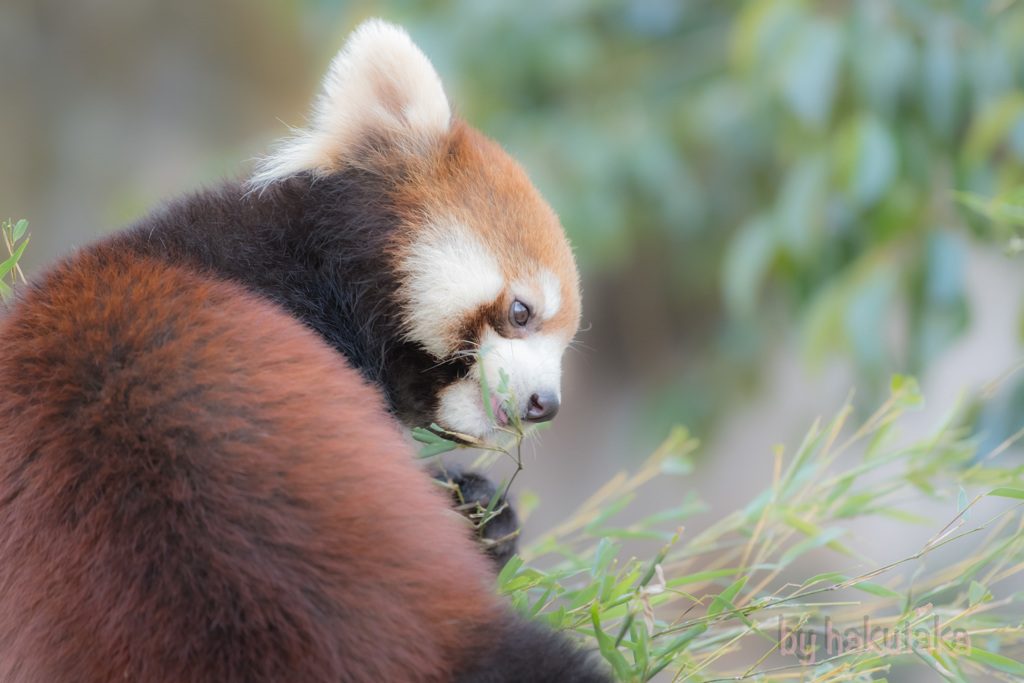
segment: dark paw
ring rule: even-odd
[[[475,536],[480,543],[485,553],[492,561],[498,572],[516,552],[520,525],[516,513],[504,496],[499,497],[489,514],[487,511],[498,489],[497,485],[484,476],[475,472],[464,472],[456,464],[433,468],[431,474],[449,489],[454,508],[472,523]]]

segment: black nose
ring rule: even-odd
[[[552,420],[558,412],[560,405],[559,399],[554,393],[546,392],[532,395],[525,419],[530,422],[544,422]]]

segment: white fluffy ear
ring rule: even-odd
[[[427,58],[403,29],[378,19],[372,19],[360,24],[335,58],[322,84],[322,90],[315,103],[310,127],[281,142],[272,156],[262,161],[250,183],[258,187],[303,170],[327,173],[339,167],[371,135],[383,136],[411,151],[423,150],[450,126],[451,111],[439,77]]]

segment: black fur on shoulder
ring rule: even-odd
[[[478,523],[480,511],[487,510],[499,489],[495,483],[480,473],[463,471],[456,463],[432,468],[431,473],[435,479],[445,484],[449,489],[455,509],[465,516],[474,524]],[[475,536],[482,543],[484,552],[491,560],[496,572],[500,571],[517,551],[520,523],[514,508],[504,495],[500,495],[492,511],[492,515]]]
[[[350,169],[322,179],[303,172],[256,192],[233,182],[171,203],[163,210],[140,220],[129,230],[112,238],[115,247],[206,271],[239,283],[283,306],[332,345],[372,383],[383,389],[391,411],[405,424],[427,424],[434,419],[438,390],[466,374],[473,359],[457,358],[439,364],[417,344],[403,341],[402,316],[396,293],[398,285],[393,265],[389,263],[389,243],[399,225],[388,196],[392,183],[380,175],[357,169]]]

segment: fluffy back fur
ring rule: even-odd
[[[442,681],[606,681],[598,666],[563,637],[512,615],[494,594],[488,563],[447,507],[445,496],[416,465],[397,424],[464,423],[485,439],[497,428],[478,421],[483,399],[446,408],[445,397],[492,371],[468,354],[493,336],[543,370],[524,369],[523,392],[557,387],[558,361],[579,317],[575,269],[560,227],[516,165],[450,113],[430,64],[400,30],[376,21],[359,29],[331,69],[312,130],[287,143],[249,185],[230,184],[183,199],[51,267],[22,290],[0,327],[0,680],[12,682]],[[500,285],[485,302],[464,287],[487,277]],[[527,299],[531,309],[526,323],[509,322],[509,304]],[[464,249],[441,238],[449,228],[473,237]],[[453,298],[448,304],[432,295],[436,287]],[[423,252],[435,259],[417,271]],[[424,309],[439,320],[417,321]]]

